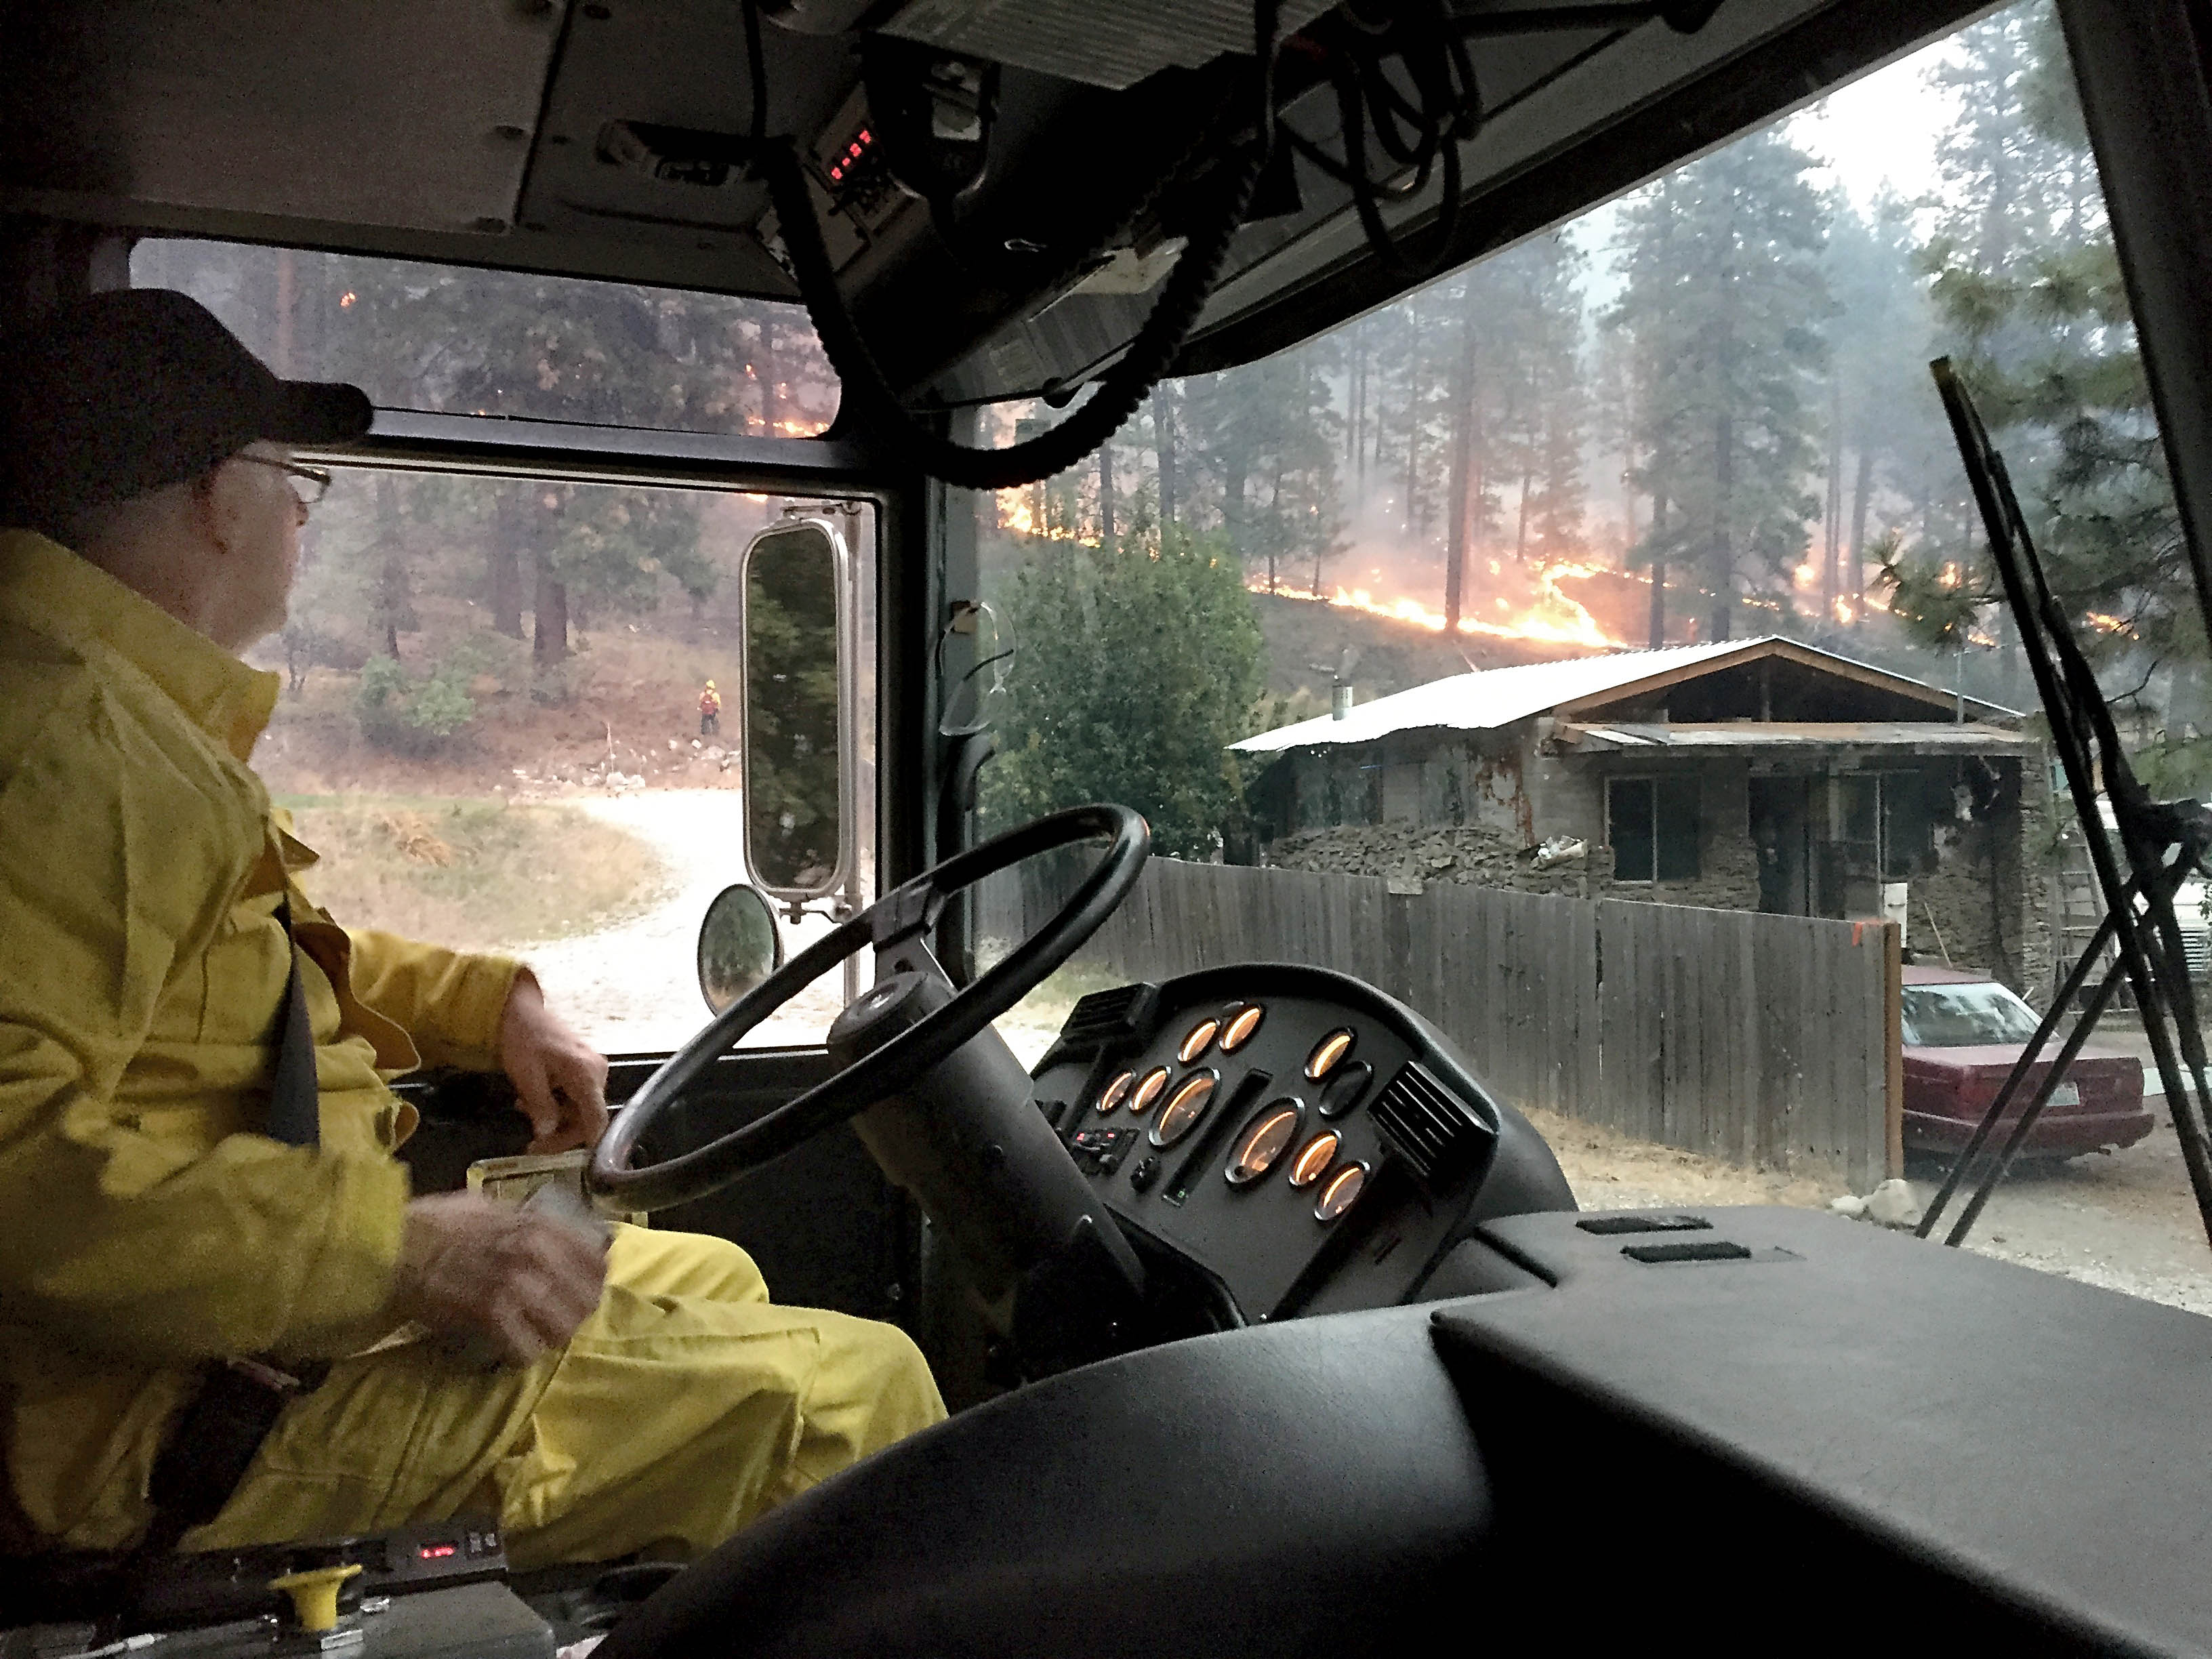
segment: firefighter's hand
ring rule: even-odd
[[[406,1208],[391,1310],[471,1350],[489,1349],[500,1358],[521,1364],[563,1346],[599,1302],[605,1278],[605,1249],[575,1231],[524,1211],[470,1194],[447,1194],[415,1200]]]
[[[594,1146],[608,1125],[605,1093],[608,1060],[546,1007],[541,988],[527,969],[517,975],[502,1012],[499,1044],[500,1063],[517,1089],[517,1109],[529,1119],[535,1134],[528,1150],[533,1153],[549,1153]]]

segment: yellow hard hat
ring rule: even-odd
[[[705,690],[712,690],[715,689],[715,683],[711,679],[706,682]]]

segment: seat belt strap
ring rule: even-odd
[[[280,1037],[264,1132],[270,1137],[289,1145],[314,1148],[319,1146],[319,1093],[316,1072],[315,1052],[301,969],[301,949],[294,934],[289,890],[280,902],[277,915],[286,934],[290,965],[283,1000]]]
[[[179,1412],[150,1472],[147,1494],[155,1516],[133,1552],[139,1557],[171,1551],[185,1531],[215,1519],[235,1491],[287,1403],[319,1386],[331,1368],[324,1362],[281,1364],[264,1358],[230,1358],[205,1367],[197,1390]],[[290,961],[264,1133],[280,1142],[313,1149],[319,1146],[319,1093],[301,963],[302,951],[295,937],[288,891],[276,913],[285,931]]]

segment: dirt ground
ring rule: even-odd
[[[309,670],[303,690],[282,696],[254,764],[274,793],[313,795],[359,793],[464,797],[550,790],[565,783],[595,787],[609,771],[639,781],[633,787],[735,788],[738,768],[721,764],[736,750],[738,640],[735,625],[716,619],[693,624],[661,617],[647,631],[619,621],[592,634],[567,665],[570,696],[565,704],[544,704],[532,696],[528,647],[522,641],[503,642],[506,659],[469,686],[477,718],[435,754],[398,756],[362,740],[355,707],[358,673],[321,667]],[[696,700],[708,678],[716,680],[726,701],[720,737],[699,738]],[[403,641],[403,663],[417,673],[459,623],[448,620],[447,627]]]

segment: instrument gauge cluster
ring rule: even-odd
[[[1417,1275],[1479,1182],[1483,1159],[1462,1158],[1447,1170],[1456,1177],[1439,1191],[1428,1139],[1457,1134],[1462,1143],[1495,1136],[1495,1121],[1442,1080],[1456,1068],[1437,1063],[1419,1022],[1365,987],[1351,987],[1377,1007],[1333,991],[1350,982],[1314,970],[1255,966],[1243,987],[1235,969],[1213,969],[1158,988],[1156,1000],[1122,992],[1098,994],[1146,1012],[1136,1027],[1079,1047],[1066,1032],[1095,1031],[1106,1022],[1081,1003],[1036,1076],[1037,1093],[1086,1173],[1123,1224],[1192,1258],[1223,1281],[1248,1319],[1286,1316],[1310,1303],[1327,1279],[1349,1273]],[[1427,1115],[1403,1122],[1401,1096],[1416,1082],[1412,1097]],[[1109,1137],[1114,1151],[1140,1139],[1142,1157],[1100,1156]]]

